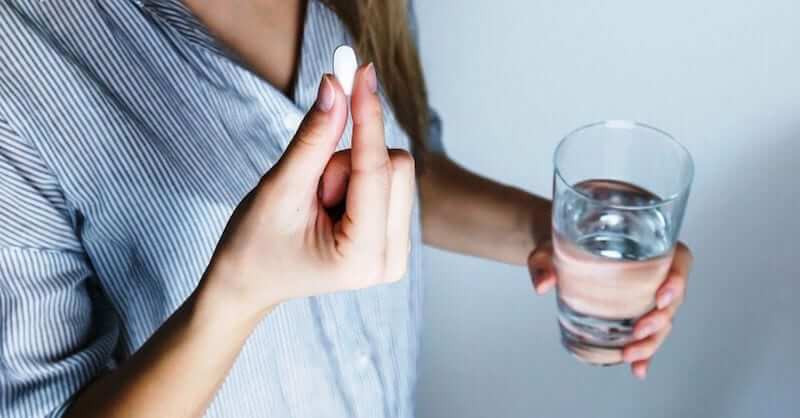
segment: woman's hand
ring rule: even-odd
[[[414,170],[412,158],[404,151],[387,151],[384,142],[381,107],[377,97],[375,71],[370,66],[359,69],[352,101],[354,132],[352,150],[332,154],[344,128],[347,115],[346,97],[332,76],[324,76],[315,107],[309,113],[284,155],[234,211],[199,287],[139,349],[116,369],[95,380],[81,390],[67,413],[67,417],[199,417],[203,414],[259,320],[275,305],[288,299],[342,290],[360,288],[396,280],[403,276],[409,251],[409,230],[414,191]]]
[[[679,242],[676,247],[672,265],[667,276],[656,292],[656,308],[639,319],[634,327],[634,337],[636,341],[626,346],[623,351],[623,360],[630,364],[632,373],[640,379],[645,379],[651,358],[664,341],[671,331],[673,318],[678,308],[683,302],[686,292],[687,279],[693,258],[690,251],[684,244]],[[540,245],[530,256],[528,262],[535,290],[539,294],[544,294],[555,286],[557,279],[553,263],[553,250],[551,242]]]
[[[386,150],[383,121],[374,68],[368,64],[357,71],[351,103],[353,123],[352,149],[333,153],[345,127],[348,110],[347,99],[335,78],[329,75],[323,76],[315,106],[306,116],[293,140],[282,157],[237,207],[226,228],[216,250],[205,278],[207,287],[256,315],[279,303],[290,299],[339,291],[364,288],[401,279],[405,275],[410,248],[410,222],[415,189],[414,163],[410,154],[402,150]]]

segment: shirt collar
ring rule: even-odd
[[[212,50],[214,52],[235,59],[235,56],[231,53],[220,43],[217,40],[181,0],[133,0],[135,4],[158,18],[163,23],[174,29],[189,41],[201,47]]]
[[[298,120],[314,103],[320,78],[325,73],[332,72],[332,54],[336,47],[343,44],[353,44],[353,39],[343,23],[329,7],[319,0],[308,0],[305,17],[296,79],[292,97],[288,98],[275,87],[265,82],[272,94],[281,96],[285,119]],[[158,23],[167,25],[190,43],[223,56],[241,65],[241,61],[218,40],[210,32],[205,26],[181,0],[131,0],[141,8],[158,19]],[[344,136],[348,139],[350,132],[349,122]]]

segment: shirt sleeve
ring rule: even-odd
[[[112,355],[118,341],[118,325],[115,317],[95,285],[93,271],[76,233],[64,197],[55,178],[39,156],[35,148],[24,141],[4,119],[0,116],[0,416],[6,418],[61,417],[75,394],[103,370],[113,366]]]
[[[442,138],[443,132],[441,119],[436,111],[429,107],[429,119],[427,143],[428,150],[437,153],[445,153],[445,148]],[[410,0],[408,3],[408,22],[413,41],[419,52],[419,46],[417,22],[414,6],[414,1]]]

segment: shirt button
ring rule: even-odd
[[[302,122],[303,116],[297,112],[290,112],[285,115],[283,119],[283,123],[286,129],[292,133],[296,132]]]
[[[367,353],[363,351],[358,351],[356,359],[356,363],[359,369],[365,369],[369,366],[370,362],[370,359],[368,354]]]

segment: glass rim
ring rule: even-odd
[[[686,147],[669,133],[653,126],[645,123],[633,120],[623,120],[603,120],[586,124],[571,131],[560,140],[553,154],[554,175],[571,191],[594,203],[611,208],[625,210],[641,210],[658,208],[669,204],[683,197],[689,193],[694,176],[694,160]],[[558,157],[563,145],[572,137],[582,131],[601,126],[614,129],[643,129],[655,132],[662,136],[678,147],[686,157],[688,162],[688,174],[684,183],[680,185],[679,191],[655,203],[640,205],[620,205],[597,199],[575,188],[573,184],[569,183],[562,174],[558,162]]]

